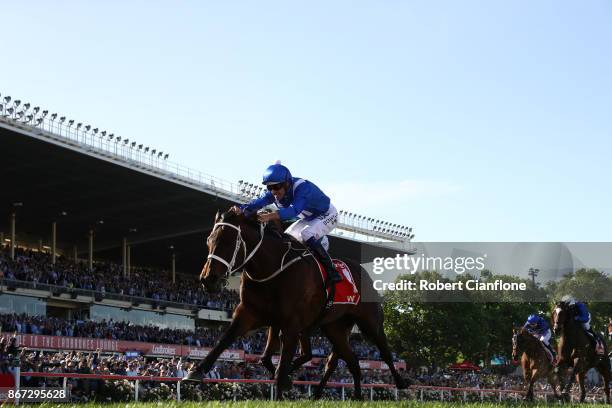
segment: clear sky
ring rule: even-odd
[[[0,8],[0,30],[3,39],[0,61],[0,92],[171,153],[172,160],[229,180],[246,179],[259,182],[263,168],[280,158],[297,175],[317,182],[340,208],[414,227],[419,241],[612,241],[611,135],[612,129],[612,4],[609,0],[565,1],[408,1],[210,2],[200,1],[49,1],[3,2]]]

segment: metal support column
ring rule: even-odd
[[[89,233],[89,241],[88,260],[88,267],[90,272],[94,271],[93,270],[93,248],[94,232],[90,228]]]
[[[127,238],[123,237],[122,248],[122,257],[123,275],[125,277],[127,277]]]
[[[172,255],[172,281],[174,285],[176,282],[176,256],[174,252]]]
[[[52,255],[52,265],[55,265],[56,261],[56,239],[57,227],[57,223],[54,221],[52,224],[52,243],[51,247]]]
[[[11,250],[10,255],[11,253],[11,259],[14,260],[15,256],[15,243],[16,237],[15,239],[16,233],[15,229],[16,219],[16,214],[12,212],[11,217]]]

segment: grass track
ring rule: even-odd
[[[203,408],[318,408],[388,408],[395,407],[418,408],[448,408],[454,406],[460,406],[464,408],[496,408],[511,407],[542,408],[560,405],[554,404],[496,403],[465,403],[402,401],[397,402],[391,401],[360,402],[350,401],[297,401],[275,402],[256,400],[252,401],[229,402],[211,401],[177,403],[172,401],[164,402],[116,403],[102,404],[98,403],[76,404],[50,404],[28,405],[32,407],[43,407],[48,408],[52,407],[65,408],[69,407],[86,408]],[[610,405],[598,404],[564,404],[563,407],[603,407]]]

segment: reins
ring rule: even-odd
[[[260,237],[259,241],[250,253],[247,256],[247,246],[242,236],[242,231],[240,227],[226,222],[218,222],[213,227],[213,231],[220,226],[227,226],[237,231],[236,243],[232,257],[229,262],[221,257],[214,254],[214,252],[208,255],[208,259],[213,259],[218,261],[225,265],[227,269],[224,276],[226,279],[235,273],[242,270],[246,264],[250,261],[257,252],[263,242],[264,234],[265,224],[260,224]],[[256,282],[265,282],[274,278],[290,266],[306,256],[312,256],[308,251],[293,259],[285,264],[285,259],[288,253],[293,249],[291,243],[292,242],[288,242],[288,247],[282,258],[280,267],[272,274],[264,278],[256,278],[250,275],[246,269],[244,271],[245,276],[250,280]],[[241,247],[244,253],[244,261],[238,267],[234,267]]]

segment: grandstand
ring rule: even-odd
[[[94,350],[99,348],[108,352],[132,350],[145,355],[203,357],[211,343],[197,337],[205,332],[215,332],[228,320],[237,302],[236,278],[229,289],[218,295],[205,294],[196,280],[207,254],[203,239],[210,231],[216,211],[247,200],[261,192],[259,187],[243,181],[231,182],[171,163],[166,154],[129,140],[0,94],[0,146],[3,183],[0,205],[0,312],[5,315],[38,316],[56,320],[61,327],[76,321],[106,324],[111,319],[115,322],[128,321],[137,327],[174,331],[174,335],[130,338],[122,329],[120,339],[114,331],[100,336],[79,329],[68,332],[54,329],[32,330],[32,325],[20,327],[19,342],[32,348]],[[412,228],[342,211],[339,228],[330,239],[332,256],[362,259],[364,245],[384,251],[389,241],[411,250]],[[246,354],[242,343],[227,353],[226,358],[248,360],[250,354],[260,352],[263,344],[260,338]],[[361,357],[375,359],[365,365],[383,367],[364,345]],[[321,356],[330,350],[321,345]],[[398,252],[395,246],[388,253]]]

